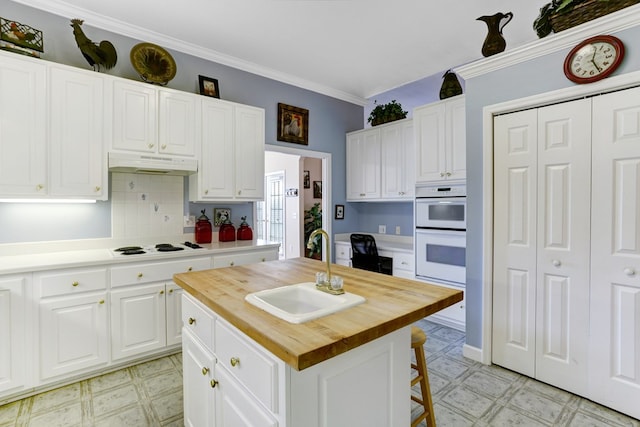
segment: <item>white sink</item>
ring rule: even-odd
[[[346,292],[340,295],[332,295],[316,289],[315,283],[307,282],[251,293],[246,296],[245,300],[255,306],[287,322],[298,324],[346,309],[365,302],[364,297]]]

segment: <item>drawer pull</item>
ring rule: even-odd
[[[203,367],[201,371],[202,371],[202,375],[207,375],[209,372],[209,368],[207,367]]]
[[[228,264],[231,266],[234,266],[234,261],[232,261]]]
[[[196,321],[196,319],[191,317],[188,319],[188,323],[191,325],[193,325]]]
[[[236,367],[240,362],[239,358],[235,357],[232,357],[230,360],[231,366]]]
[[[72,284],[73,287],[77,287],[79,284],[80,283],[76,281],[75,280]]]
[[[634,269],[629,267],[628,267],[623,270],[624,274],[630,277],[634,276],[636,273]]]
[[[264,257],[260,260],[263,262],[267,261],[266,260],[266,258]]]
[[[214,388],[215,388],[218,383],[218,381],[214,379],[213,378],[210,382],[211,387]]]
[[[187,271],[190,272],[193,270],[193,267],[188,267]]]
[[[138,273],[137,276],[138,278],[142,278],[143,277],[143,273]]]

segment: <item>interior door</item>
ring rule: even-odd
[[[258,238],[274,242],[280,243],[279,252],[279,258],[285,258],[285,226],[284,222],[285,216],[284,183],[284,172],[276,172],[265,175],[265,197],[264,201],[259,201],[256,206]]]
[[[494,282],[493,358],[495,363],[574,392],[585,394],[587,385],[587,361],[589,302],[590,189],[591,139],[591,100],[580,100],[501,116],[495,119]]]
[[[591,329],[590,355],[592,384],[591,392],[596,400],[640,419],[640,301],[640,87],[596,97],[593,102],[594,119],[593,152],[594,157],[593,178],[593,200],[592,215],[594,219],[592,254]]]

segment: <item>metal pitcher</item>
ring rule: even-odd
[[[502,30],[510,21],[513,17],[513,12],[508,12],[506,13],[497,13],[491,16],[482,16],[476,19],[486,22],[488,29],[488,33],[484,41],[482,48],[482,54],[486,57],[499,53],[505,50],[506,46],[506,42],[502,34]]]

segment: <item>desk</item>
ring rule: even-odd
[[[393,276],[411,279],[415,279],[415,266],[413,244],[413,237],[408,236],[381,235],[369,233],[361,233],[364,234],[370,234],[374,236],[379,255],[389,257],[393,259]],[[351,267],[351,258],[352,256],[350,238],[351,233],[343,233],[334,235],[334,241],[335,263],[341,265]]]

